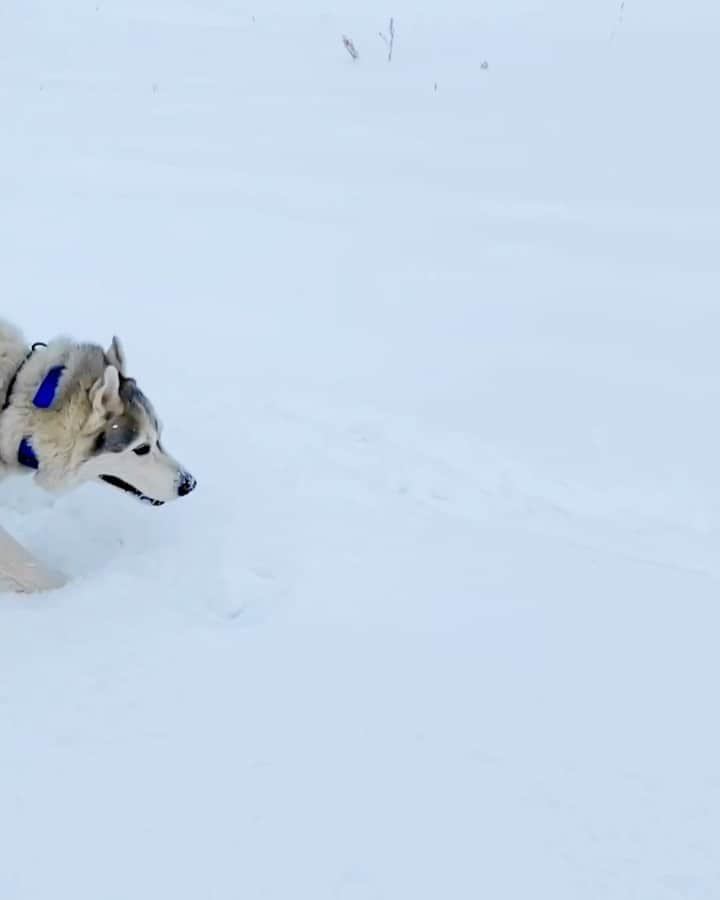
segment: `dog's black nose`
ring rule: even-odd
[[[184,497],[195,489],[197,483],[195,478],[188,473],[184,473],[181,478],[178,488],[178,496]]]

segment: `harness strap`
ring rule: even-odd
[[[65,369],[65,366],[55,366],[50,369],[41,383],[33,399],[33,405],[38,408],[45,409],[49,408],[54,401],[57,391],[60,379]]]
[[[29,438],[23,438],[19,444],[17,457],[18,463],[26,467],[37,470],[39,467],[39,460],[33,448]]]

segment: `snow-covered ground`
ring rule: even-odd
[[[40,598],[0,598],[0,899],[5,900],[668,900],[720,897],[720,733],[716,708],[720,671],[719,278],[720,196],[717,97],[720,12],[712,1],[626,0],[623,16],[616,0],[415,0],[309,3],[274,0],[17,0],[0,8],[0,278],[5,314],[37,341],[62,332],[104,341],[119,332],[138,380],[164,416],[166,444],[199,476],[199,490],[186,501],[153,511],[98,485],[60,499],[44,496],[27,479],[2,485],[2,523],[41,557],[74,577],[69,588]],[[377,34],[393,14],[398,32],[392,65]],[[341,45],[344,32],[360,50],[355,64]]]

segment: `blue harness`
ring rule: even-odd
[[[33,397],[33,405],[40,409],[47,409],[51,407],[56,397],[60,380],[65,369],[65,366],[55,366],[48,371]],[[17,459],[20,465],[37,470],[39,466],[39,461],[36,453],[32,445],[30,436],[25,436],[21,441],[18,448]],[[3,409],[7,409],[11,402],[11,395],[18,375],[22,367],[32,355],[39,346],[46,346],[41,344],[34,344],[30,352],[8,386],[7,395]]]

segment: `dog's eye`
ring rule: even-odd
[[[150,452],[151,448],[149,444],[144,444],[134,448],[133,452],[137,455],[142,456],[146,455]]]

